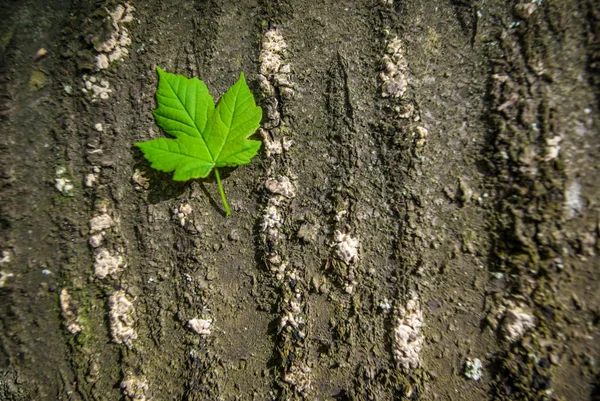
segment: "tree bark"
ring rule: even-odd
[[[421,0],[307,1],[104,1],[28,0],[1,4],[0,51],[0,398],[8,400],[516,400],[600,399],[599,342],[600,221],[598,217],[600,14],[592,0],[533,1]],[[225,218],[215,177],[181,183],[153,169],[133,143],[166,136],[154,122],[156,68],[203,80],[217,100],[243,71],[264,115],[255,138],[264,141],[257,157],[249,165],[219,170],[232,214]]]

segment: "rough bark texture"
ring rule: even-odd
[[[599,174],[600,14],[594,0],[484,1],[473,0],[255,1],[117,1],[13,0],[0,4],[0,382],[1,400],[600,400],[600,343]],[[225,219],[214,178],[180,184],[151,169],[133,143],[163,136],[152,118],[157,65],[170,72],[200,77],[217,99],[243,71],[263,110],[262,150],[249,166],[221,171],[233,215]]]

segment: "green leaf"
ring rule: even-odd
[[[244,165],[249,163],[251,159],[257,152],[260,146],[260,141],[246,140],[250,135],[254,133],[259,126],[263,111],[255,105],[254,98],[245,81],[243,73],[241,73],[239,79],[222,97],[214,112],[209,119],[206,129],[202,135],[210,150],[217,167]]]
[[[194,140],[186,136],[176,139],[161,138],[136,144],[144,153],[146,159],[150,161],[152,167],[158,170],[168,172],[175,171],[173,178],[176,181],[186,181],[193,178],[202,177],[206,177],[212,169],[214,164],[206,146],[201,140]]]
[[[224,94],[215,108],[214,102],[205,84],[197,78],[189,79],[183,76],[168,73],[157,67],[159,83],[156,93],[158,106],[153,112],[157,124],[176,139],[164,138],[136,143],[153,168],[166,172],[175,172],[173,178],[176,182],[197,178],[205,178],[214,168],[222,198],[228,215],[229,211],[216,167],[231,167],[248,164],[258,151],[261,142],[247,139],[259,127],[262,116],[262,110],[256,106],[254,98],[245,81],[244,74],[240,74],[238,81]]]
[[[183,134],[189,136],[199,138],[204,130],[208,119],[215,109],[214,102],[205,84],[197,78],[188,79],[184,76],[167,73],[158,67],[159,83],[156,95],[158,106],[153,112],[158,125],[171,135],[179,138]]]

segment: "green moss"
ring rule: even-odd
[[[48,81],[46,73],[40,70],[34,70],[31,74],[28,85],[30,91],[37,91],[45,87],[48,83]]]
[[[1,37],[0,38],[0,48],[4,53],[12,41],[14,34],[15,30],[14,27],[10,29],[8,33],[7,33]]]

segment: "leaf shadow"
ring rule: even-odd
[[[177,182],[172,180],[172,174],[165,173],[154,170],[150,168],[149,163],[147,166],[143,166],[140,170],[148,180],[149,186],[147,200],[149,204],[156,204],[171,199],[180,197],[185,193],[189,183],[183,182]]]
[[[209,201],[210,205],[222,215],[222,218],[226,216],[223,206],[216,201],[208,190],[204,184],[204,181],[217,181],[212,177],[207,177],[206,179],[202,180],[194,180],[200,185],[198,185],[201,190],[207,198]]]
[[[200,188],[209,201],[210,204],[224,217],[226,217],[224,206],[220,200],[220,196],[214,172],[211,172],[208,177],[203,179],[199,179],[193,180],[198,183]],[[219,170],[222,181],[225,181],[237,167],[220,167]],[[207,189],[205,183],[209,182],[215,186],[214,191],[217,192],[212,192]]]
[[[153,169],[150,164],[143,156],[142,152],[135,148],[136,156],[138,161],[134,166],[134,171],[139,170],[147,180],[149,186],[147,200],[149,204],[156,204],[168,200],[182,197],[188,190],[193,198],[194,187],[189,183],[194,182],[198,184],[195,188],[199,188],[209,201],[210,205],[224,217],[226,216],[224,208],[220,201],[220,196],[215,196],[206,186],[207,181],[214,185],[218,195],[218,189],[216,185],[216,179],[213,172],[203,179],[197,179],[183,182],[173,181],[172,177],[174,173],[166,173]],[[237,167],[231,168],[220,168],[221,179],[225,181]]]
[[[141,178],[139,182],[133,183],[145,188],[148,192],[146,199],[149,204],[156,204],[171,199],[180,197],[184,194],[188,187],[188,183],[184,182],[177,182],[172,180],[172,173],[166,173],[153,169],[148,161],[144,157],[142,152],[137,147],[133,146],[131,148],[134,154],[135,163],[132,170],[141,174]],[[141,184],[144,180],[147,184],[145,185]]]

